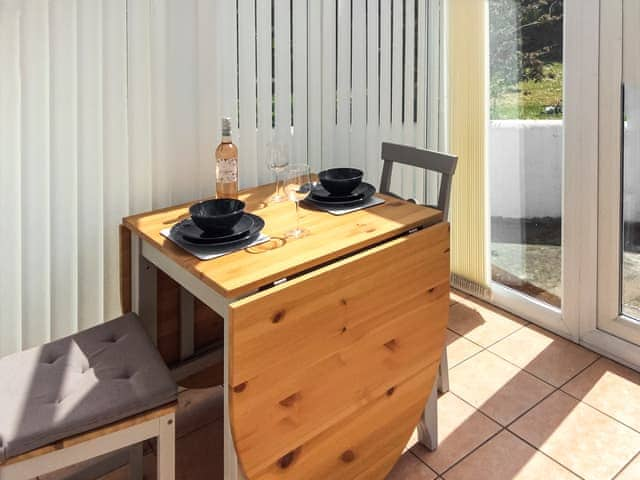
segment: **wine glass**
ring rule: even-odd
[[[308,232],[300,227],[299,206],[299,202],[303,200],[309,195],[311,188],[310,170],[308,164],[293,164],[288,167],[285,173],[285,192],[289,200],[295,202],[296,214],[296,228],[286,233],[287,237],[299,238],[304,236]]]
[[[269,142],[266,147],[267,152],[265,162],[267,168],[273,172],[275,177],[275,191],[268,201],[271,203],[278,203],[287,200],[287,197],[281,193],[279,174],[284,171],[289,163],[288,149],[286,144],[274,142]]]

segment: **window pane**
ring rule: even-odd
[[[489,142],[492,276],[495,281],[557,307],[561,306],[562,144],[563,130],[562,97],[563,59],[562,46],[563,24],[563,0],[489,0],[490,42],[490,111]]]
[[[625,112],[624,141],[622,215],[623,254],[622,271],[622,313],[633,318],[640,319],[640,123],[640,86],[630,85],[625,85]]]

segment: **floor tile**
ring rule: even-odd
[[[640,431],[640,374],[608,359],[601,358],[562,388],[566,392],[588,404],[613,417],[630,427]]]
[[[415,445],[418,443],[418,431],[416,427],[413,432],[409,440],[406,445],[404,450],[403,453],[410,449]]]
[[[557,391],[509,427],[513,432],[577,474],[588,480],[601,480],[610,479],[627,464],[640,449],[640,434],[561,391]]]
[[[552,387],[488,351],[483,351],[456,367],[450,370],[450,390],[489,416],[503,425],[507,425],[553,391]]]
[[[459,302],[460,300],[469,298],[469,296],[457,290],[451,289],[450,294],[450,305],[452,305]]]
[[[459,335],[466,337],[469,340],[484,347],[487,347],[519,329],[526,324],[526,322],[514,316],[509,315],[494,307],[484,304],[474,302],[468,299],[461,298],[456,304],[450,307],[449,328]]]
[[[616,478],[615,480],[636,480],[640,479],[640,454],[625,468],[622,471]]]
[[[445,480],[537,480],[542,479],[565,480],[580,480],[572,473],[507,431],[503,431],[479,448],[449,471],[444,474]]]
[[[446,344],[448,363],[450,369],[482,350],[482,347],[472,342],[448,329],[446,332]]]
[[[437,449],[433,452],[429,451],[419,443],[410,450],[414,453],[435,471],[440,474],[500,430],[500,426],[472,407],[449,392],[438,399],[438,430],[439,444]]]
[[[529,325],[490,347],[491,351],[555,386],[560,386],[577,374],[591,363],[598,358],[597,354],[554,334],[533,325]]]
[[[223,387],[213,387],[202,389],[191,389],[180,392],[178,399],[178,407],[176,413],[176,434],[178,438],[185,436],[191,432],[201,428],[206,424],[217,420],[223,418]]]
[[[408,451],[403,454],[385,480],[433,480],[436,478],[436,474],[419,460],[409,451]]]

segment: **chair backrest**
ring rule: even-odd
[[[442,211],[445,219],[447,218],[450,199],[452,177],[455,171],[457,163],[457,157],[451,155],[403,145],[384,142],[382,144],[381,156],[383,160],[383,168],[381,177],[380,192],[394,195],[390,190],[392,168],[394,163],[399,163],[416,167],[431,171],[437,172],[441,174],[441,178],[437,208]]]

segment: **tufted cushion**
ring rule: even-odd
[[[88,431],[170,402],[176,398],[177,389],[167,368],[134,314],[128,314],[117,319],[54,342],[0,359],[0,463],[9,458],[64,438]]]

